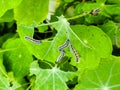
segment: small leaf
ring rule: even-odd
[[[33,86],[32,85],[32,90],[48,90],[46,89],[53,90],[67,90],[68,88],[66,83],[67,81],[72,79],[75,75],[75,73],[73,72],[67,72],[61,71],[59,68],[55,67],[51,68],[53,69],[43,69],[39,68],[39,66],[37,62],[35,61],[31,64],[30,73],[31,75],[35,75],[36,77],[36,79]]]

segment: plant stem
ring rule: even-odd
[[[67,20],[71,20],[76,19],[87,15],[91,12],[85,12],[79,15],[68,18],[67,19]]]

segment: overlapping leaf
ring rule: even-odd
[[[0,90],[9,90],[14,89],[12,90],[19,88],[20,87],[20,83],[19,85],[16,81],[12,81],[12,86],[10,86],[10,82],[13,78],[12,79],[8,77],[10,76],[7,75],[7,73],[3,64],[3,59],[2,61],[3,57],[2,58],[3,54],[3,53],[0,52]],[[1,51],[1,50],[0,49],[0,51]]]
[[[72,44],[77,51],[79,55],[84,68],[93,68],[97,66],[99,62],[100,57],[106,57],[110,55],[111,53],[111,42],[108,36],[104,33],[98,28],[91,26],[92,27],[86,26],[72,26],[72,30],[69,25],[69,24],[66,19],[62,16],[58,18],[60,20],[52,25],[57,31],[57,33],[55,37],[54,37],[52,41],[46,41],[44,40],[41,44],[37,45],[24,39],[25,36],[33,36],[33,27],[27,27],[22,25],[18,27],[18,30],[21,37],[24,42],[28,47],[33,54],[39,58],[44,60],[44,59],[49,61],[54,62],[56,61],[60,53],[58,50],[59,46],[63,44],[68,39],[70,40],[70,44]],[[72,55],[72,62],[74,59],[74,62],[76,57],[74,52],[73,54],[69,45],[68,48],[67,46],[68,50],[66,50],[66,55]],[[107,44],[105,46],[104,43],[105,43]],[[109,42],[107,43],[105,42]]]
[[[5,14],[1,17],[0,18],[0,22],[10,22],[14,20],[14,16],[13,9],[11,10],[9,10],[5,12]],[[8,16],[9,16],[9,17],[8,18]]]
[[[5,76],[1,74],[0,75],[0,90],[14,90],[20,87],[21,87],[21,85],[15,81],[10,82],[9,80],[12,79],[8,77],[6,73],[6,76]],[[12,83],[12,86],[10,86],[10,83]]]
[[[31,64],[30,73],[32,75],[36,75],[36,79],[34,83],[33,85],[32,83],[32,90],[49,90],[47,89],[52,90],[67,90],[68,88],[66,83],[68,80],[72,80],[72,79],[75,75],[75,73],[73,72],[67,72],[61,71],[59,68],[55,67],[51,68],[53,69],[43,69],[39,68],[39,66],[37,62],[35,61]]]
[[[112,58],[105,59],[101,60],[101,62],[98,68],[94,70],[88,71],[83,76],[80,80],[79,86],[78,84],[77,87],[73,90],[119,90],[120,88],[120,76],[119,78],[120,72],[120,59],[119,57],[115,58],[112,57]]]
[[[45,1],[41,0],[28,0],[30,1],[26,0],[23,0],[20,5],[16,8],[15,8],[14,12],[15,14],[15,18],[17,22],[18,23],[27,25],[31,25],[34,23],[32,22],[37,22],[38,23],[43,22],[43,21],[46,17],[48,13],[48,10],[49,0],[43,0]]]
[[[7,52],[4,53],[4,63],[6,67],[6,70],[9,71],[13,71],[13,73],[15,77],[18,81],[22,82],[24,78],[23,77],[29,73],[29,67],[31,66],[29,66],[33,59],[32,56],[26,48],[26,46],[22,43],[20,39],[9,39],[8,41],[4,43],[3,47]]]
[[[0,17],[8,10],[13,8],[19,5],[22,0],[0,0]]]
[[[112,44],[118,46],[116,47],[120,47],[120,41],[119,43],[120,39],[119,41],[120,37],[119,24],[118,22],[118,24],[112,21],[108,21],[108,22],[100,26],[101,29],[111,38]],[[118,26],[117,27],[117,25],[118,25]]]
[[[110,18],[114,18],[118,16],[119,15],[120,15],[119,11],[120,11],[119,1],[115,1],[109,0],[111,1],[107,0],[108,1],[104,0],[96,0],[96,3],[89,2],[83,3],[79,3],[75,9],[75,13],[78,14],[80,14],[84,12],[91,12],[96,9],[98,9],[101,11],[99,13],[95,15],[90,13],[90,14],[85,17],[83,18],[85,19],[81,18],[83,19],[80,18],[82,22],[82,23],[93,24],[100,24],[104,22],[106,20]],[[117,4],[112,4],[115,3]],[[106,3],[107,1],[107,5]],[[83,21],[84,20],[86,21]]]
[[[76,25],[75,25],[71,27],[73,30],[73,31],[76,35],[76,36],[80,37],[79,38],[78,40],[75,36],[72,36],[71,38],[71,42],[75,47],[78,51],[81,57],[81,62],[80,66],[84,65],[86,65],[82,67],[86,67],[89,68],[93,66],[94,68],[99,62],[99,57],[103,57],[101,58],[107,57],[111,54],[112,50],[112,45],[110,40],[108,36],[103,32],[102,31],[102,30],[94,26],[77,25]],[[80,43],[77,43],[80,38],[81,39],[84,44],[80,45]],[[107,44],[104,44],[105,43]]]

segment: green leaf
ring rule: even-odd
[[[78,39],[74,36],[71,36],[71,41],[73,42],[71,42],[79,53],[81,57],[80,56],[81,60],[81,64],[80,62],[79,67],[88,68],[88,69],[96,67],[98,65],[100,58],[100,57],[104,58],[109,56],[112,52],[112,44],[108,36],[103,32],[102,31],[100,28],[93,26],[77,25],[73,25],[75,26],[71,26],[71,27],[73,31],[79,39],[77,40],[75,39]],[[83,45],[80,45],[80,40],[82,40]],[[91,48],[86,47],[86,45],[90,47]],[[107,42],[109,43],[106,43]],[[104,44],[105,43],[107,44]]]
[[[60,46],[68,39],[70,40],[70,44],[72,44],[77,51],[80,57],[80,60],[81,64],[77,63],[79,64],[79,67],[86,68],[93,68],[97,66],[99,62],[100,57],[107,57],[111,54],[112,50],[112,46],[111,42],[109,38],[106,34],[102,32],[102,30],[98,28],[93,26],[89,26],[81,25],[72,26],[72,30],[65,18],[64,19],[62,15],[60,18],[59,16],[59,21],[52,24],[52,25],[55,29],[56,27],[57,33],[53,39],[52,41],[43,40],[41,44],[37,44],[37,45],[31,42],[24,39],[25,36],[29,36],[33,37],[33,27],[28,27],[21,25],[18,27],[18,31],[23,41],[27,46],[31,52],[32,53],[38,58],[43,60],[47,60],[51,62],[55,62],[58,58],[60,54],[59,49],[58,51],[59,46]],[[72,64],[76,65],[75,58],[76,58],[74,53],[71,50],[71,49],[69,45],[66,50],[66,55],[72,57]],[[103,44],[107,42],[109,43],[105,44]],[[28,31],[29,29],[29,33]]]
[[[14,90],[20,87],[20,84],[18,83],[14,80],[13,81],[14,77],[12,78],[10,78],[7,74],[7,73],[3,64],[3,53],[0,52],[0,90],[12,90],[13,89]],[[12,86],[10,86],[10,83],[12,83]],[[0,50],[1,52],[2,50],[3,49]]]
[[[0,74],[0,90],[15,90],[20,87],[20,84],[15,81],[9,81],[11,78],[10,79],[7,75],[7,77]],[[10,83],[12,83],[12,86],[10,86]]]
[[[109,21],[104,24],[100,26],[100,27],[110,38],[112,42],[112,44],[118,46],[116,47],[120,47],[120,41],[119,43],[120,39],[120,35],[119,26],[116,25],[120,25],[112,21]]]
[[[112,16],[115,15],[120,15],[119,10],[120,12],[120,6],[115,4],[116,5],[105,5],[105,9],[104,9],[106,13]]]
[[[113,3],[117,4],[120,4],[120,0],[107,0],[107,3],[115,4]]]
[[[46,26],[39,26],[41,27],[37,27],[39,31],[40,32],[44,32],[49,28]]]
[[[120,15],[119,15],[115,17],[114,20],[116,22],[120,23]]]
[[[12,33],[8,33],[0,37],[0,48],[4,42],[8,39],[12,37],[14,34]]]
[[[119,49],[120,45],[120,30],[117,30],[117,32],[114,38],[115,40],[115,44]]]
[[[0,22],[10,22],[14,20],[14,15],[13,10],[10,10],[6,11],[4,15],[1,17],[0,18]]]
[[[0,73],[0,90],[9,90],[10,89],[9,86],[8,79],[2,75]]]
[[[2,51],[1,53],[2,49],[0,49],[0,75],[5,75],[5,77],[7,73],[6,72],[5,68],[3,64],[3,55]]]
[[[45,1],[41,0],[28,0],[30,1],[26,0],[23,0],[20,5],[16,8],[15,8],[14,12],[15,14],[15,18],[18,24],[32,25],[34,23],[32,22],[37,22],[38,23],[43,22],[43,21],[46,17],[48,13],[48,10],[49,0],[43,0]]]
[[[74,90],[119,90],[120,88],[120,76],[119,78],[120,74],[120,57],[114,57],[110,58],[102,59],[100,64],[99,67],[94,70],[90,70],[85,73],[82,78],[81,77],[79,83]]]
[[[20,39],[11,39],[7,40],[4,44],[3,47],[7,52],[4,53],[4,63],[7,71],[10,72],[8,71],[13,71],[13,73],[16,79],[21,82],[23,79],[23,77],[29,73],[29,67],[31,66],[29,66],[33,59],[31,54],[29,52],[26,47],[21,41]]]
[[[100,28],[93,26],[78,25],[73,25],[75,26],[71,26],[71,27],[78,37],[82,40],[83,40],[83,42],[87,44],[89,47],[90,45],[92,49],[96,51],[99,55],[100,56],[103,58],[104,58],[110,55],[112,51],[112,45],[110,39]],[[106,44],[104,43],[107,42]]]
[[[66,83],[68,80],[72,80],[72,79],[75,75],[75,73],[73,72],[67,72],[61,71],[59,68],[55,67],[51,68],[53,69],[43,69],[39,68],[39,66],[37,62],[38,61],[34,61],[31,65],[30,71],[30,75],[35,75],[36,77],[36,79],[33,85],[32,86],[32,90],[48,90],[46,89],[53,90],[67,90],[68,88]]]
[[[0,17],[8,10],[13,8],[19,5],[20,4],[22,0],[0,0]]]
[[[104,22],[102,21],[108,17],[110,16],[104,12],[105,5],[104,2],[100,3],[102,2],[93,3],[87,2],[89,3],[85,2],[87,3],[79,3],[75,9],[75,13],[78,14],[82,14],[80,13],[86,12],[90,13],[90,14],[84,17],[85,21],[85,23],[83,20],[80,22],[84,22],[86,25],[86,23],[89,24],[98,24]],[[100,12],[96,15],[91,15],[91,12],[96,9],[100,9]]]
[[[96,0],[97,3],[105,3],[107,1],[105,0]]]
[[[68,3],[74,1],[72,0],[65,0],[63,1]]]

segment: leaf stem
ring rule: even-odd
[[[82,14],[75,16],[68,18],[67,19],[67,20],[71,20],[76,19],[87,15],[91,12],[83,12]]]

